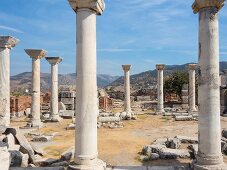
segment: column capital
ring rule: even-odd
[[[200,9],[210,7],[215,7],[219,10],[224,6],[225,0],[195,0],[192,6],[193,11],[194,13],[198,13]]]
[[[104,0],[68,0],[69,3],[73,10],[76,12],[79,10],[77,9],[83,8],[87,8],[91,10],[96,12],[97,15],[101,15],[105,9],[105,5]]]
[[[30,57],[35,59],[39,59],[43,58],[46,54],[46,51],[42,49],[25,49],[25,51]]]
[[[11,48],[15,46],[19,41],[19,40],[11,36],[0,36],[0,48]]]
[[[196,70],[198,65],[196,64],[188,64],[188,70]]]
[[[159,70],[164,70],[165,66],[165,64],[156,64],[156,69]]]
[[[129,71],[131,67],[131,65],[122,65],[123,70],[125,71]]]
[[[59,57],[45,57],[45,58],[49,63],[49,64],[53,65],[60,64],[58,63],[62,62],[63,58]]]

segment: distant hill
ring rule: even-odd
[[[27,89],[31,89],[31,85],[32,73],[30,72],[25,72],[20,74],[12,76],[11,77],[11,92],[16,91],[24,92],[26,88]],[[97,77],[97,79],[98,87],[102,87],[106,86],[120,77],[118,76],[112,76],[103,74],[99,74]],[[75,85],[76,79],[76,74],[74,73],[70,74],[64,74],[66,75],[59,74],[59,85]],[[48,73],[41,73],[41,90],[42,92],[49,91],[51,86],[51,75]]]
[[[152,85],[156,85],[157,72],[156,69],[155,70],[151,70],[137,74],[130,76],[131,86],[135,89],[142,87],[147,87]],[[164,73],[165,77],[166,76],[170,75],[173,71],[178,70],[187,70],[187,68],[188,62],[187,64],[179,65],[166,65]],[[123,77],[119,77],[118,79],[108,85],[111,86],[116,87],[118,86],[122,86],[124,82],[124,81]],[[220,62],[220,71],[227,69],[227,62]]]

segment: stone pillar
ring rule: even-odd
[[[224,5],[224,0],[196,0],[192,6],[194,13],[199,13],[199,57],[198,67],[199,71],[198,92],[198,107],[199,116],[198,120],[199,147],[198,154],[196,158],[196,162],[194,168],[196,170],[204,169],[211,170],[226,170],[227,166],[223,165],[223,157],[221,151],[221,137],[220,114],[220,100],[219,67],[219,31],[218,16],[218,12]]]
[[[68,0],[73,10],[77,13],[76,30],[77,39],[76,62],[76,71],[77,75],[76,82],[76,127],[75,162],[75,166],[71,167],[71,169],[101,170],[105,169],[106,165],[104,162],[98,159],[97,140],[97,119],[98,111],[97,82],[97,75],[96,71],[97,67],[96,46],[96,15],[101,15],[104,10],[105,5],[103,0]]]
[[[131,116],[131,106],[130,91],[130,71],[131,65],[122,65],[122,67],[124,71],[124,96],[125,94],[124,99],[124,110],[126,113],[127,117],[131,118],[132,114]]]
[[[182,104],[181,102],[182,109],[188,110],[189,108],[189,94],[188,90],[189,92],[188,88],[188,84],[183,84],[181,92],[181,98]]]
[[[188,65],[189,75],[189,112],[192,113],[190,112],[195,112],[197,111],[196,106],[196,94],[195,90],[196,92],[195,83],[195,71],[197,67],[197,64],[190,64]]]
[[[61,117],[59,117],[58,108],[58,65],[62,60],[62,58],[60,57],[46,57],[46,59],[51,65],[51,110],[50,120],[54,122],[59,122],[61,119]]]
[[[156,66],[158,78],[157,76],[157,88],[158,100],[156,114],[161,114],[165,112],[164,109],[164,102],[163,87],[163,71],[165,67],[165,65],[163,64],[157,64]]]
[[[42,123],[40,117],[41,112],[40,111],[40,59],[44,57],[46,55],[46,51],[45,51],[41,49],[25,49],[25,51],[32,59],[32,100],[31,113],[31,117],[32,115],[31,121],[29,125],[32,127],[38,127],[38,128],[42,126]]]
[[[11,48],[15,46],[19,41],[13,37],[9,36],[0,36],[0,126],[9,126],[10,124],[10,52]]]

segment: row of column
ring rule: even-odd
[[[0,126],[10,126],[10,49],[16,45],[20,41],[14,37],[8,36],[0,36]],[[41,127],[42,123],[40,117],[40,79],[40,59],[46,55],[46,51],[41,49],[25,49],[25,51],[32,59],[32,100],[31,113],[32,117],[30,122],[30,126],[35,127]],[[63,59],[59,57],[46,57],[47,61],[51,64],[51,77],[52,81],[51,90],[51,118],[54,122],[60,120],[58,113],[58,65]]]
[[[97,101],[96,62],[96,15],[101,15],[105,7],[103,0],[91,0],[87,1],[79,0],[68,0],[72,8],[77,14],[77,90],[77,104],[76,135],[77,135],[76,139],[75,166],[71,169],[105,169],[105,164],[97,159],[98,154],[97,149],[97,114],[98,110],[97,105]],[[194,169],[224,169],[223,164],[223,158],[221,153],[220,124],[220,109],[218,75],[219,77],[219,65],[218,61],[219,57],[218,32],[218,19],[217,12],[224,4],[224,0],[196,0],[193,5],[193,9],[195,13],[199,12],[199,38],[199,110],[199,149],[196,163]],[[158,78],[159,86],[158,99],[159,103],[158,110],[163,111],[163,91],[161,90],[163,86],[163,71],[159,65]],[[193,95],[194,93],[194,84],[192,80],[190,84],[191,94],[190,101],[191,110],[194,110],[195,99]],[[190,71],[190,79],[194,79],[194,71]],[[128,85],[125,85],[125,90],[128,91]]]
[[[157,105],[156,114],[161,114],[165,112],[164,109],[164,98],[163,87],[164,83],[163,78],[163,73],[165,66],[164,64],[158,64],[156,65],[157,75],[157,92],[158,100]],[[190,64],[188,65],[189,77],[189,108],[188,112],[190,113],[195,112],[197,111],[196,107],[195,82],[195,71],[197,67],[197,64]]]

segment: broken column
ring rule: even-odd
[[[15,46],[15,45],[20,41],[15,38],[10,36],[0,36],[0,126],[9,126],[10,124],[10,52],[11,48]]]
[[[40,111],[40,59],[44,57],[46,55],[46,51],[45,51],[41,49],[25,49],[25,51],[32,59],[32,98],[31,115],[31,120],[29,125],[32,127],[38,127],[38,128],[42,126],[42,123],[40,117],[41,112]]]
[[[184,109],[188,110],[189,106],[189,97],[188,93],[189,95],[188,88],[188,84],[183,84],[181,92],[181,98],[182,104],[181,102],[182,109]]]
[[[196,170],[204,169],[211,170],[227,169],[227,165],[223,165],[223,157],[221,151],[221,138],[220,115],[220,97],[219,64],[219,31],[218,16],[218,12],[224,5],[224,0],[196,0],[192,6],[194,13],[199,13],[199,51],[198,74],[199,78],[198,83],[198,109],[199,115],[198,122],[199,149],[194,168]]]
[[[98,113],[97,82],[97,75],[96,71],[97,67],[96,46],[96,15],[101,15],[104,10],[105,5],[103,0],[68,0],[73,10],[77,13],[76,29],[77,41],[76,39],[77,44],[76,73],[77,73],[76,84],[76,127],[75,162],[76,166],[71,166],[71,169],[75,169],[80,170],[80,169],[93,170],[104,170],[106,166],[104,162],[98,159],[97,140],[97,117]]]
[[[127,117],[131,118],[131,106],[130,91],[130,71],[131,65],[122,65],[122,67],[124,71],[124,94],[125,92],[124,97],[124,110],[126,113]]]
[[[58,65],[62,60],[62,58],[60,57],[46,57],[46,59],[51,65],[51,109],[51,113],[50,117],[51,121],[55,122],[59,122],[61,119],[60,115],[59,117],[58,106]]]
[[[192,113],[190,112],[195,112],[197,111],[196,106],[196,94],[195,89],[196,91],[195,84],[195,71],[197,67],[197,64],[190,64],[188,65],[189,75],[189,112]]]
[[[158,100],[156,114],[161,114],[165,112],[164,109],[164,103],[163,88],[163,71],[165,67],[165,65],[163,64],[157,64],[156,66],[158,78],[157,76],[157,88]]]

